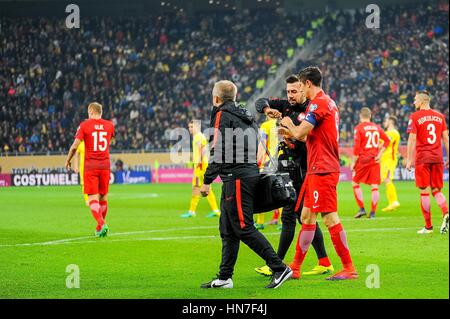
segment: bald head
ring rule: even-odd
[[[213,94],[213,100],[214,106],[219,106],[224,103],[227,102],[232,101],[236,101],[237,93],[237,87],[234,83],[230,81],[224,80],[225,81],[220,81],[215,84],[214,86],[212,96]]]

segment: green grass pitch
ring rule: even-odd
[[[357,210],[349,182],[339,184],[339,207],[354,262],[361,276],[357,281],[329,282],[323,277],[303,277],[298,281],[290,280],[277,290],[263,289],[269,279],[256,274],[253,269],[263,265],[263,261],[242,243],[234,277],[235,288],[230,290],[202,290],[198,286],[216,275],[220,261],[221,243],[218,230],[218,220],[204,218],[209,211],[206,200],[201,201],[197,218],[187,220],[178,217],[187,210],[190,198],[190,185],[160,185],[112,186],[110,191],[108,223],[111,235],[105,239],[93,238],[95,223],[83,201],[79,187],[43,188],[0,188],[0,298],[218,298],[222,299],[249,298],[449,298],[449,235],[440,235],[441,213],[434,201],[432,207],[433,220],[436,230],[434,234],[425,236],[415,234],[423,225],[418,192],[411,182],[396,183],[402,207],[394,213],[379,213],[374,220],[355,220],[351,218]],[[66,288],[66,266],[76,264],[80,271],[80,289]],[[380,273],[380,287],[369,289],[366,284],[371,273],[369,265],[378,265]],[[332,246],[328,232],[323,228],[328,253],[336,268],[340,268],[340,263]],[[267,226],[263,232],[276,248],[278,242],[277,226]],[[311,249],[305,261],[304,269],[310,269],[316,262],[315,252]],[[381,198],[379,210],[386,205],[383,185],[380,189]],[[363,187],[365,199],[369,206],[370,195],[368,187]],[[296,248],[292,245],[286,261],[290,262]],[[214,188],[218,197],[220,186],[215,184]],[[444,190],[448,195],[448,182]]]

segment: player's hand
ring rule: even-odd
[[[280,125],[282,126],[290,130],[290,129],[294,127],[294,125],[292,119],[289,117],[285,117],[281,120]]]
[[[210,185],[203,184],[203,185],[200,190],[200,194],[201,193],[203,197],[207,197],[209,195],[210,191]]]
[[[66,161],[65,166],[66,170],[70,172],[71,170],[71,163],[68,161]]]
[[[375,157],[375,161],[376,163],[380,163],[381,155],[380,153],[379,155],[378,155]]]
[[[264,110],[265,115],[269,117],[270,118],[274,119],[278,119],[282,117],[282,114],[278,110],[270,108],[271,107],[266,107]]]
[[[355,167],[355,163],[351,163],[350,167],[352,172],[353,170],[354,172]]]
[[[408,161],[407,161],[406,165],[406,169],[409,171],[411,171],[413,166],[412,161],[410,160]]]
[[[279,127],[278,132],[278,134],[282,136],[284,139],[288,139],[292,137],[292,135],[290,131],[286,128],[282,127]]]

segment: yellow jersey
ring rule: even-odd
[[[269,119],[261,124],[260,128],[261,130],[262,138],[266,141],[265,145],[269,152],[272,157],[275,157],[277,153],[278,147],[278,134],[276,126],[277,120],[275,119]],[[269,157],[265,154],[263,163],[265,163],[269,161]]]
[[[393,162],[397,162],[398,160],[398,152],[400,141],[400,133],[395,129],[391,130],[385,132],[390,139],[390,145],[387,147],[382,156],[381,161],[386,162],[390,161]]]
[[[195,170],[206,171],[208,164],[207,148],[208,142],[205,136],[202,133],[198,133],[194,135],[193,140],[193,162],[195,169]]]

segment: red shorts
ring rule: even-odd
[[[88,170],[90,171],[85,171],[84,176],[84,194],[93,195],[97,194],[104,195],[108,194],[110,177],[110,170]]]
[[[379,185],[381,182],[380,164],[375,162],[373,160],[367,163],[361,162],[358,160],[355,165],[353,176],[353,182],[357,183],[361,183],[371,185],[375,185],[373,184]]]
[[[305,184],[304,207],[310,208],[313,213],[326,213],[337,212],[337,185],[339,181],[340,173],[336,171],[336,173],[319,174],[315,174],[307,175],[306,186]]]
[[[415,172],[416,186],[419,188],[425,188],[429,187],[433,188],[442,189],[443,185],[444,165],[441,163],[429,163],[425,164],[415,164]]]

